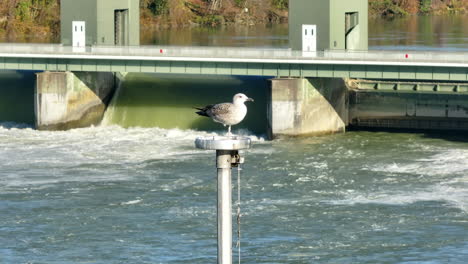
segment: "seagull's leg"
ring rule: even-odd
[[[232,135],[231,132],[231,127],[229,124],[228,129],[228,131],[227,136],[231,136]]]

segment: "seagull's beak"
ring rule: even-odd
[[[249,101],[254,102],[254,99],[250,98],[247,98],[246,101]]]

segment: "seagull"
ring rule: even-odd
[[[248,98],[245,94],[239,93],[233,96],[233,103],[226,102],[212,105],[208,105],[203,108],[194,108],[198,110],[197,114],[201,116],[211,117],[214,121],[228,126],[228,131],[227,135],[231,135],[231,126],[239,123],[243,120],[247,113],[247,108],[244,103],[247,101],[255,101],[251,98]]]

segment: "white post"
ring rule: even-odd
[[[232,197],[231,190],[232,192],[231,180],[232,156],[235,156],[235,151],[223,150],[216,150],[217,167],[218,195],[218,205],[217,209],[218,221],[218,264],[232,264]]]

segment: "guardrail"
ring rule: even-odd
[[[64,46],[60,44],[20,44],[4,43],[0,45],[0,54],[8,54],[75,55],[128,56],[127,57],[137,56],[152,57],[174,57],[207,58],[266,59],[289,60],[342,60],[365,61],[392,61],[448,63],[468,63],[468,52],[451,52],[443,51],[439,52],[415,51],[390,51],[380,50],[358,51],[331,50],[312,52],[293,51],[289,49],[270,49],[250,48],[228,47],[202,47],[196,46],[192,47],[170,46],[90,46],[82,48],[78,47]]]

